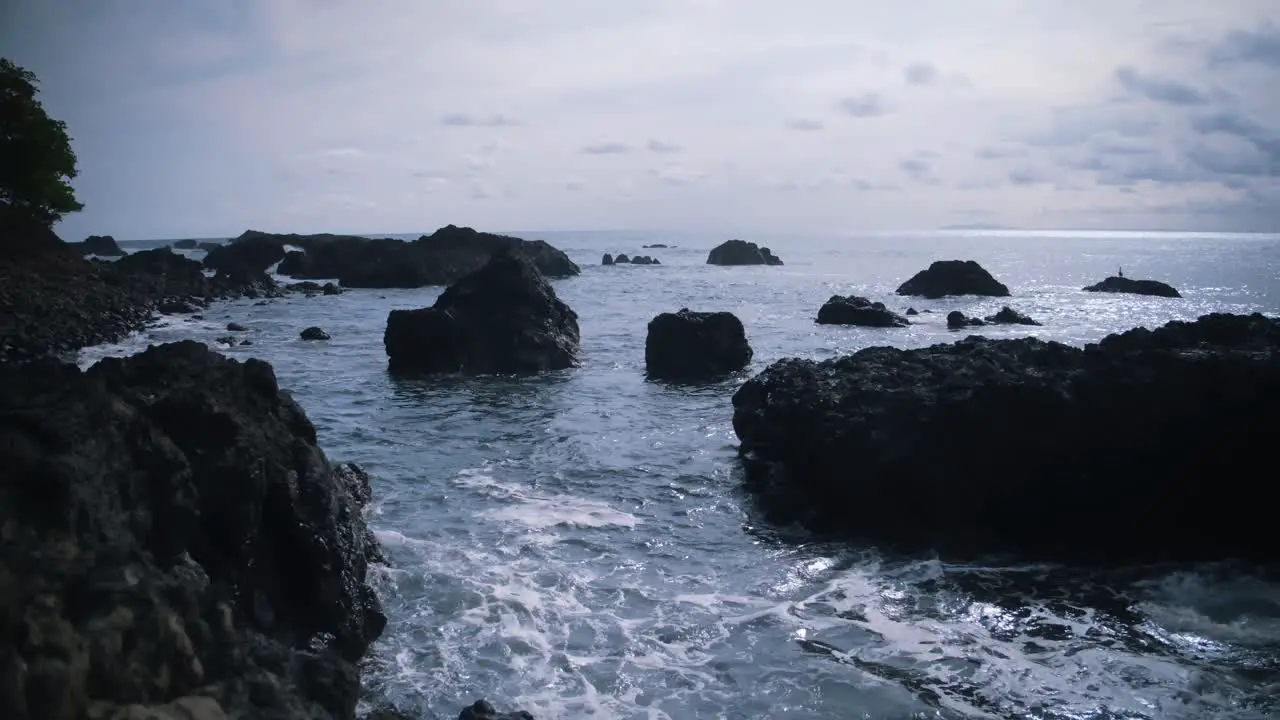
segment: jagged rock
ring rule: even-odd
[[[615,264],[615,260],[613,256],[609,253],[605,253],[602,258],[602,265],[611,266]]]
[[[1171,559],[1280,558],[1269,485],[1258,482],[1258,453],[1272,441],[1280,420],[1280,319],[1216,314],[1151,330],[1131,330],[1082,349],[1036,339],[994,340],[976,337],[923,349],[870,348],[833,361],[781,360],[742,386],[733,398],[734,422],[752,491],[769,515],[806,522],[811,528],[906,548],[933,549],[955,556],[1004,551],[1030,557],[1109,563]]]
[[[305,329],[300,333],[300,338],[305,341],[321,341],[331,339],[330,335],[325,331],[318,327],[313,326]]]
[[[733,239],[725,242],[711,250],[706,264],[731,266],[750,265],[783,265],[782,260],[776,256],[766,247],[760,247],[754,243]]]
[[[87,372],[49,360],[0,367],[0,528],[0,716],[10,720],[79,720],[83,718],[298,718],[346,720],[355,716],[361,659],[387,622],[366,575],[381,553],[361,514],[369,495],[369,478],[357,468],[329,465],[305,414],[278,386],[271,367],[261,361],[233,362],[192,341],[155,347],[131,358],[103,360]]]
[[[472,705],[463,709],[459,715],[457,720],[534,720],[534,716],[529,712],[521,710],[504,713],[499,713],[493,705],[484,700],[478,700]]]
[[[919,314],[918,311],[911,307],[909,307],[904,314],[907,316],[915,316]]]
[[[834,324],[884,328],[909,326],[909,321],[886,308],[882,302],[872,302],[866,298],[855,296],[844,296],[834,295],[820,308],[815,321],[820,324]]]
[[[1084,288],[1085,291],[1092,292],[1124,293],[1173,298],[1181,298],[1180,293],[1173,287],[1163,282],[1152,280],[1135,280],[1119,276],[1111,276],[1101,282]]]
[[[684,308],[676,313],[663,313],[652,319],[648,325],[645,349],[646,371],[650,378],[684,381],[705,380],[740,370],[748,365],[753,355],[742,322],[730,312],[694,312]]]
[[[948,313],[946,320],[948,329],[960,329],[968,327],[980,327],[986,324],[982,319],[975,317],[968,317],[963,312],[956,310]]]
[[[178,314],[190,314],[199,312],[199,307],[188,301],[176,300],[167,300],[158,304],[156,309],[159,313],[167,315]]]
[[[1032,326],[1040,326],[1041,323],[1005,305],[1000,311],[992,315],[986,317],[985,321],[990,324],[1016,324]]]
[[[107,257],[117,257],[126,255],[124,250],[120,248],[113,236],[108,235],[104,236],[91,235],[76,246],[82,255],[93,255]]]
[[[630,264],[631,260],[629,256],[625,254],[618,254],[615,259],[615,264]]]
[[[975,261],[946,260],[933,262],[929,268],[918,273],[900,286],[895,293],[899,295],[918,296],[933,299],[951,296],[968,295],[1003,297],[1010,295],[1009,288],[998,281]]]
[[[526,373],[574,367],[578,363],[579,333],[576,313],[559,299],[552,287],[527,257],[517,252],[501,252],[480,268],[446,289],[431,308],[390,311],[383,340],[392,373]]]

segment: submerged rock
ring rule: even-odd
[[[304,329],[300,334],[300,339],[307,341],[321,341],[331,339],[330,335],[321,328],[314,326]]]
[[[503,713],[499,713],[493,705],[484,700],[478,700],[472,705],[463,709],[459,715],[457,720],[534,720],[534,716],[530,713],[522,710]]]
[[[706,264],[731,266],[750,265],[783,265],[783,261],[772,253],[767,247],[761,247],[753,243],[735,239],[731,239],[712,249],[709,254]]]
[[[740,439],[750,486],[767,512],[851,537],[956,555],[1003,551],[1044,559],[1070,559],[1104,563],[1171,559],[1280,558],[1280,537],[1273,532],[1274,508],[1256,470],[1260,449],[1270,446],[1280,418],[1280,319],[1216,314],[1151,330],[1135,329],[1081,349],[1035,339],[995,340],[973,337],[954,344],[909,350],[879,347],[830,361],[782,359],[745,384],[733,397],[735,431]]]
[[[994,314],[986,317],[985,321],[990,324],[1017,324],[1031,326],[1040,326],[1041,323],[1005,305],[1001,310]]]
[[[820,308],[815,321],[820,324],[834,324],[884,328],[897,327],[907,327],[910,323],[906,318],[888,310],[882,302],[873,302],[866,298],[855,296],[844,296],[834,295]]]
[[[1002,297],[1011,295],[1008,287],[999,282],[975,261],[946,260],[933,262],[928,268],[918,273],[901,285],[896,291],[897,295],[918,296],[933,299],[951,296],[970,295]]]
[[[980,318],[966,316],[963,312],[956,310],[948,313],[946,320],[948,329],[960,329],[968,327],[975,327],[984,326],[986,323]]]
[[[676,313],[663,313],[652,319],[648,325],[645,349],[646,370],[649,377],[657,379],[696,381],[715,377],[740,370],[747,366],[753,356],[742,322],[730,312],[694,312],[685,308]]]
[[[50,360],[0,367],[0,525],[5,530],[0,563],[0,717],[15,720],[102,718],[353,718],[359,690],[360,661],[387,621],[366,575],[381,553],[361,514],[370,494],[368,477],[357,468],[331,465],[316,443],[315,429],[291,398],[279,390],[272,368],[261,361],[234,362],[193,341],[155,347],[127,359],[104,359],[87,372]]]
[[[432,307],[413,310],[392,310],[383,337],[392,373],[526,373],[574,367],[578,364],[579,332],[576,313],[558,298],[553,288],[526,256],[511,251],[495,255],[489,262],[445,290]]]
[[[1174,298],[1181,298],[1180,293],[1173,287],[1163,282],[1152,280],[1135,280],[1119,276],[1112,276],[1096,284],[1083,288],[1087,292],[1096,292],[1123,293]]]

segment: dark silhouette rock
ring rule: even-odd
[[[615,257],[615,264],[630,264],[631,260],[629,256],[625,254],[620,254]]]
[[[322,287],[322,295],[329,296],[341,295],[343,291],[341,287],[330,282],[331,283],[325,283]]]
[[[883,303],[873,302],[866,298],[855,296],[844,296],[834,295],[820,308],[815,322],[822,324],[852,325],[877,328],[905,327],[910,324],[907,319],[887,309]]]
[[[705,380],[740,370],[748,365],[753,355],[742,322],[730,312],[694,312],[685,308],[676,313],[663,313],[652,319],[648,325],[645,349],[646,372],[650,378],[684,381]]]
[[[503,713],[499,713],[493,705],[484,700],[478,700],[472,705],[463,709],[459,715],[457,720],[534,720],[534,716],[530,713],[522,710]]]
[[[300,333],[300,338],[305,341],[321,341],[331,339],[330,335],[325,331],[318,327],[313,326],[305,329]]]
[[[990,324],[1017,324],[1031,326],[1040,326],[1041,323],[1005,305],[1001,310],[994,314],[986,317],[985,321]]]
[[[960,329],[968,327],[975,327],[984,326],[986,323],[980,318],[966,316],[963,312],[956,310],[948,313],[946,320],[948,329]]]
[[[933,262],[929,268],[918,273],[900,286],[896,291],[897,295],[918,296],[933,299],[951,296],[970,295],[1001,297],[1010,296],[1009,289],[997,280],[987,271],[974,261],[948,260]]]
[[[615,264],[615,260],[613,256],[609,253],[605,253],[602,258],[602,265],[611,266]]]
[[[197,240],[193,239],[181,239],[171,243],[170,247],[174,249],[187,250],[193,250],[198,248],[199,244]]]
[[[111,235],[102,236],[92,235],[76,245],[81,255],[94,255],[106,257],[117,257],[126,255],[124,250],[120,248],[115,239]]]
[[[729,266],[754,265],[783,265],[782,260],[771,253],[770,248],[758,246],[754,243],[743,241],[736,238],[725,242],[711,250],[706,264]]]
[[[158,304],[156,309],[159,313],[167,315],[180,314],[188,314],[197,313],[200,308],[192,303],[187,301],[179,300],[167,300]]]
[[[432,307],[412,310],[392,310],[388,319],[383,341],[393,373],[422,374],[458,372],[478,374],[503,373],[527,373],[576,367],[579,347],[579,331],[576,313],[563,302],[528,257],[517,252],[503,252],[444,291]]]
[[[233,332],[246,332],[250,329],[241,324],[233,322],[227,324],[226,329]]]
[[[914,549],[935,549],[952,556],[1005,552],[1031,557],[1105,563],[1237,557],[1280,559],[1269,486],[1258,482],[1258,451],[1273,441],[1280,414],[1280,319],[1217,314],[1152,330],[1135,329],[1081,349],[1036,339],[994,340],[976,337],[923,349],[872,348],[829,362],[782,359],[748,382],[733,396],[734,420],[752,491],[769,515],[806,522],[812,529]]]
[[[367,580],[369,564],[380,562],[381,553],[361,514],[370,497],[368,476],[355,467],[331,465],[316,443],[315,429],[300,408],[279,388],[271,366],[259,361],[233,362],[192,341],[155,347],[127,359],[104,359],[87,372],[50,360],[0,366],[0,527],[5,528],[0,560],[0,718],[93,718],[353,718],[360,689],[360,661],[387,621]]]
[[[219,272],[235,275],[248,275],[264,273],[273,265],[282,261],[285,256],[285,242],[271,237],[247,236],[246,234],[225,245],[221,245],[208,251],[203,260],[204,266]]]
[[[1180,293],[1173,287],[1165,283],[1153,280],[1136,280],[1119,276],[1112,276],[1096,284],[1083,288],[1089,292],[1101,292],[1134,294],[1172,298],[1181,298]]]
[[[643,245],[643,249],[664,249],[669,247],[668,245],[660,243],[653,244]]]
[[[915,316],[919,314],[914,308],[909,307],[904,314],[907,316]]]

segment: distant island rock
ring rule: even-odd
[[[642,249],[665,249],[671,246],[661,243],[655,243],[655,244],[642,245]]]
[[[1193,322],[1174,321],[1154,330],[1141,328],[1109,336],[1082,349],[1032,338],[995,340],[977,337],[920,349],[873,347],[833,360],[782,359],[746,383],[733,395],[734,421],[749,488],[762,511],[779,522],[800,521],[815,531],[916,551],[935,551],[958,559],[994,552],[1035,559],[1107,564],[1172,560],[1279,559],[1280,551],[1269,487],[1258,482],[1256,462],[1280,425],[1280,389],[1275,370],[1280,344],[1280,318],[1212,313]]]
[[[575,367],[579,350],[579,330],[576,313],[558,298],[554,290],[527,255],[513,249],[493,256],[485,265],[449,286],[430,308],[390,311],[384,335],[384,345],[391,372],[399,374],[426,374],[460,372],[471,374],[514,373],[522,374]]]
[[[896,294],[907,296],[918,296],[930,299],[937,299],[950,296],[975,295],[979,296],[1006,297],[1010,295],[1008,287],[998,281],[975,261],[946,260],[933,262],[927,269],[921,271],[905,282],[896,290]]]
[[[88,237],[82,242],[75,245],[82,255],[93,255],[105,257],[120,257],[126,254],[124,250],[120,248],[113,236],[108,235],[102,236],[93,235]]]
[[[769,248],[757,246],[757,244],[736,239],[731,239],[712,249],[709,254],[706,264],[726,266],[761,265],[771,265],[778,266],[783,265],[783,261],[772,253]]]
[[[881,302],[873,302],[865,297],[832,295],[819,310],[815,321],[820,324],[832,324],[882,328],[905,327],[911,324],[906,318],[891,311]]]
[[[742,322],[730,312],[696,312],[683,308],[675,313],[663,313],[653,318],[648,324],[645,348],[646,373],[650,378],[683,381],[696,381],[710,379],[743,369],[753,357],[753,351],[747,339]]]
[[[1163,282],[1152,280],[1136,280],[1120,276],[1112,276],[1096,284],[1083,288],[1084,291],[1093,292],[1124,293],[1173,298],[1181,298],[1180,294],[1175,288]]]
[[[610,266],[623,264],[642,265],[654,265],[661,264],[660,260],[646,255],[630,256],[624,254],[620,254],[615,257],[608,253],[605,253],[602,259],[602,265]]]

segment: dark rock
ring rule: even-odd
[[[551,286],[527,257],[513,251],[495,255],[489,262],[445,290],[431,308],[390,311],[383,340],[392,373],[529,373],[577,366],[579,331],[576,313],[560,300]]]
[[[1280,418],[1280,319],[1216,314],[1151,330],[1135,329],[1081,349],[1035,339],[997,340],[971,337],[954,344],[911,350],[878,347],[831,361],[781,360],[747,383],[733,396],[734,422],[753,491],[768,514],[804,522],[814,529],[912,549],[936,549],[952,556],[1005,552],[1037,558],[1119,563],[1181,559],[1280,558],[1269,485],[1258,482],[1259,449],[1270,446]]]
[[[199,312],[199,307],[189,302],[181,300],[167,300],[158,304],[156,308],[159,313],[167,315],[178,314],[190,314]]]
[[[834,295],[820,308],[815,321],[820,324],[833,324],[883,328],[898,327],[905,327],[910,324],[908,320],[887,309],[883,303],[873,302],[866,298],[855,296],[844,296]]]
[[[307,252],[303,251],[290,251],[285,253],[277,269],[277,274],[293,277],[306,277],[314,275],[313,265]],[[337,277],[335,274],[329,277]]]
[[[1010,295],[1009,288],[998,281],[975,261],[946,260],[933,262],[929,268],[918,273],[899,287],[896,292],[899,295],[919,296],[934,299],[950,296],[969,295],[1004,297]]]
[[[110,235],[102,236],[92,235],[76,245],[81,255],[94,255],[106,257],[118,257],[127,254],[119,246],[114,238]]]
[[[630,264],[631,260],[628,255],[624,254],[618,254],[615,259],[615,264]]]
[[[534,720],[534,716],[530,713],[522,710],[503,713],[499,713],[493,705],[484,700],[478,700],[472,705],[463,709],[459,715],[457,720]]]
[[[708,257],[707,264],[731,266],[750,265],[783,265],[782,260],[772,254],[768,248],[758,246],[754,243],[747,242],[737,239],[733,239],[725,242],[711,250]]]
[[[1173,287],[1165,283],[1153,280],[1135,280],[1119,276],[1112,276],[1096,284],[1084,288],[1085,291],[1094,292],[1124,293],[1173,298],[1181,298],[1180,293]]]
[[[728,312],[694,312],[685,308],[676,313],[662,313],[651,320],[648,325],[645,349],[646,371],[650,378],[684,381],[696,381],[712,378],[737,371],[747,366],[753,356],[743,325],[737,317]]]
[[[194,239],[181,239],[172,243],[170,247],[174,249],[190,250],[197,249],[198,245],[198,241]]]
[[[948,313],[946,320],[948,329],[960,329],[968,327],[977,327],[984,326],[986,323],[980,318],[966,316],[963,312],[956,310]]]
[[[660,243],[644,245],[642,247],[645,249],[664,249],[669,247],[668,245]]]
[[[253,344],[253,340],[243,339],[245,340],[241,340],[238,344],[241,346],[248,346]]]
[[[246,236],[247,233],[229,243],[209,250],[203,260],[204,266],[219,272],[235,275],[248,275],[264,273],[273,265],[282,261],[285,256],[285,242],[273,237]]]
[[[614,265],[615,261],[612,255],[608,253],[605,253],[602,258],[602,265],[609,266]]]
[[[313,326],[305,329],[300,333],[300,338],[305,341],[319,341],[331,339],[330,335],[322,329],[318,327]]]
[[[237,338],[233,336],[223,336],[225,337],[218,338],[217,342],[225,345],[232,346],[236,346],[239,342]]]
[[[914,308],[909,307],[904,314],[907,316],[915,316],[919,314]]]
[[[341,287],[331,282],[329,283],[325,283],[322,287],[322,294],[326,296],[333,296],[342,294],[343,292]]]
[[[238,323],[232,322],[227,324],[226,329],[233,332],[245,332],[250,329]]]
[[[259,361],[233,362],[192,341],[156,347],[127,359],[105,359],[86,372],[49,360],[0,367],[0,528],[0,679],[0,717],[16,720],[100,718],[299,718],[352,719],[360,687],[360,661],[387,621],[366,576],[381,554],[362,517],[369,479],[357,468],[330,465],[316,443],[315,429],[300,408],[280,390],[270,366]]]
[[[196,249],[204,251],[207,253],[217,248],[221,247],[223,243],[211,241],[203,241],[198,243],[197,244]]]
[[[1032,326],[1039,326],[1042,324],[1028,316],[1012,309],[1005,305],[999,312],[985,318],[986,322],[992,324],[1016,324]]]

